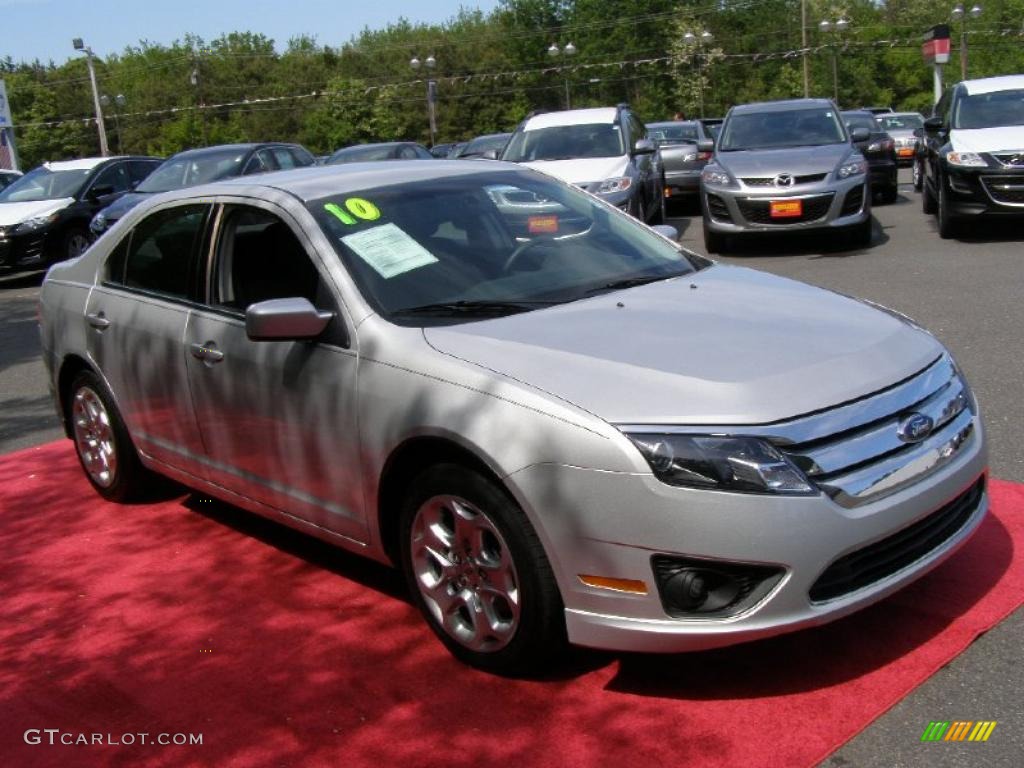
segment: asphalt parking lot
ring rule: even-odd
[[[919,196],[904,182],[896,204],[876,207],[872,247],[854,251],[843,250],[838,238],[813,236],[741,243],[735,252],[719,258],[725,263],[761,269],[878,302],[913,317],[947,345],[966,372],[981,402],[990,440],[992,476],[1024,483],[1024,455],[1016,444],[1024,430],[1024,409],[1020,402],[1024,372],[1024,256],[1020,225],[980,226],[963,240],[941,241],[933,218],[922,215]],[[1019,693],[1024,687],[1024,666],[1020,662],[1020,637],[1024,636],[1024,611],[1019,610],[826,761],[827,766],[1017,766],[1024,751],[1024,705]],[[0,453],[60,438],[40,361],[35,312],[41,274],[0,278]],[[945,750],[918,741],[927,722],[937,720],[998,720],[992,740],[967,753],[958,745]],[[670,222],[678,228],[682,244],[703,253],[700,213],[674,205]],[[910,181],[904,170],[900,181]]]

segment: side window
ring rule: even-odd
[[[137,184],[146,179],[161,163],[157,161],[145,161],[139,160],[129,162],[129,174],[130,180],[133,184]]]
[[[272,153],[278,167],[283,170],[295,168],[296,164],[290,151],[287,148],[281,147],[272,149]]]
[[[118,162],[106,168],[96,177],[91,186],[91,190],[97,190],[102,191],[104,187],[108,189],[102,193],[107,194],[121,192],[128,190],[130,186],[130,182],[128,174],[127,163],[123,162]]]
[[[208,205],[186,205],[156,212],[139,223],[133,232],[127,255],[124,284],[128,287],[150,291],[177,298],[187,298],[194,263],[193,254],[201,233]]]
[[[267,149],[257,151],[247,164],[243,174],[244,175],[267,172],[277,170],[277,165],[269,149]]]
[[[110,253],[107,258],[105,266],[105,275],[104,282],[122,286],[124,282],[126,259],[129,248],[131,233],[123,237]]]
[[[216,268],[211,303],[220,307],[243,311],[251,304],[275,298],[304,297],[316,305],[322,298],[320,277],[304,248],[288,225],[272,214],[259,209],[238,206],[226,210],[217,246]]]
[[[406,145],[401,148],[398,155],[399,159],[419,159],[419,156],[416,150],[413,146]]]

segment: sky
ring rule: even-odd
[[[282,50],[289,38],[302,34],[314,35],[319,44],[338,46],[366,27],[378,30],[403,17],[413,22],[442,22],[452,17],[463,7],[490,12],[499,0],[86,0],[0,0],[0,59],[55,61],[58,65],[74,55],[71,40],[79,36],[100,58],[120,51],[143,40],[166,45],[190,32],[210,41],[225,32],[246,31],[266,34]]]

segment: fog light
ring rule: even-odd
[[[713,561],[656,554],[651,560],[662,604],[667,614],[679,618],[691,617],[718,618],[734,615],[754,605],[769,593],[782,577],[784,569],[771,566]]]

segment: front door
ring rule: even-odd
[[[189,381],[208,461],[207,474],[213,481],[258,502],[359,541],[367,539],[361,492],[355,404],[358,355],[347,339],[336,299],[286,214],[278,209],[231,205],[221,211],[205,308],[191,313],[185,335]],[[334,320],[317,341],[251,341],[246,334],[244,313],[247,306],[267,299],[305,297],[319,308],[337,313]]]

